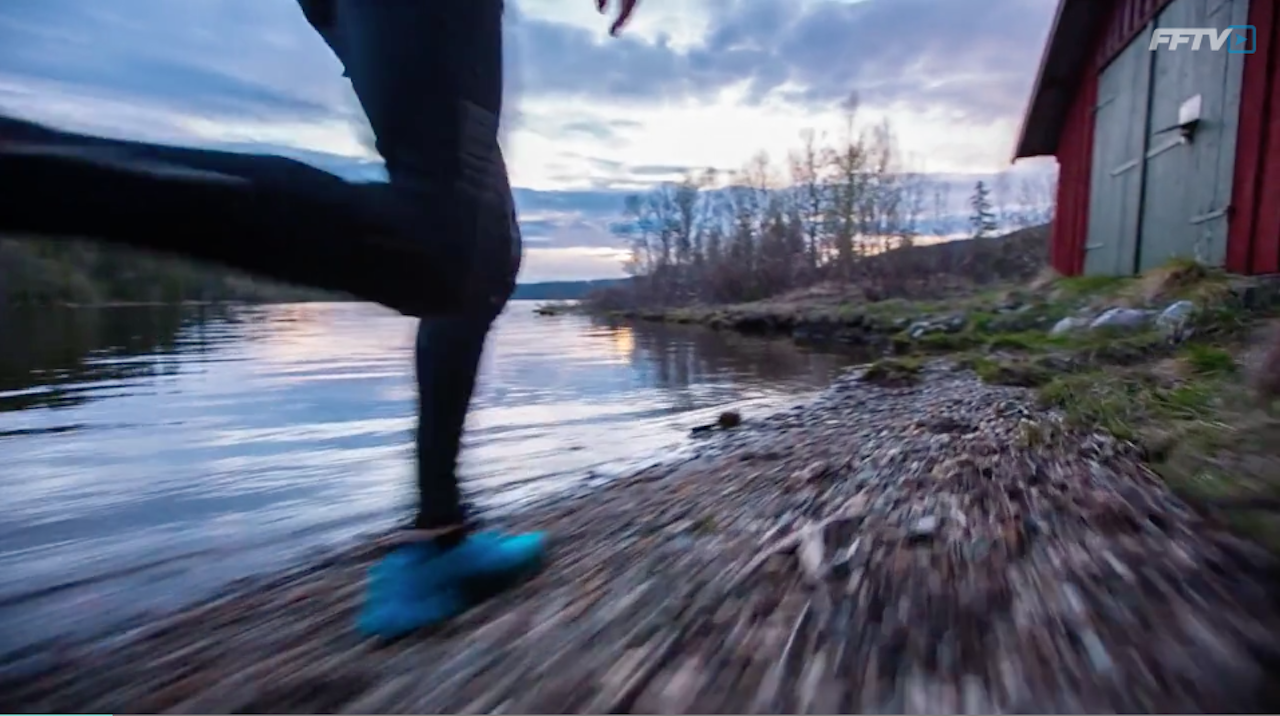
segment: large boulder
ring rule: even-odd
[[[1197,310],[1196,304],[1188,300],[1180,300],[1164,308],[1156,319],[1156,327],[1165,335],[1174,340],[1181,340],[1189,335],[1191,321]]]
[[[1149,327],[1157,315],[1157,312],[1145,309],[1127,308],[1111,308],[1095,318],[1089,325],[1090,330],[1138,331]]]

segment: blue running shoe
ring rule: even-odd
[[[443,550],[431,543],[411,544],[398,547],[370,569],[365,604],[358,618],[358,628],[367,635],[385,638],[396,638],[422,628],[438,625],[482,601],[536,573],[543,563],[546,551],[546,539],[542,533],[507,535],[489,532],[471,534],[455,547]]]

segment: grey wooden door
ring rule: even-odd
[[[1140,221],[1147,117],[1152,52],[1148,49],[1152,30],[1148,27],[1105,67],[1099,78],[1098,97],[1094,120],[1095,124],[1088,226],[1084,272],[1089,275],[1124,275],[1134,271]]]
[[[1197,51],[1184,46],[1176,51],[1162,49],[1148,53],[1153,59],[1142,216],[1136,268],[1141,271],[1161,265],[1176,257],[1191,258],[1215,266],[1225,262],[1229,202],[1231,198],[1244,55],[1230,53],[1227,46],[1215,51],[1206,43]],[[1159,28],[1224,28],[1248,23],[1248,0],[1175,0],[1155,19]],[[1201,119],[1189,143],[1175,130],[1181,105],[1199,95]]]

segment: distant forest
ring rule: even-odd
[[[285,302],[346,299],[313,289],[289,286],[247,275],[219,266],[92,241],[71,241],[22,238],[0,238],[0,305],[97,305],[119,303],[177,303],[187,301]]]
[[[595,291],[618,288],[631,279],[607,279],[603,280],[561,281],[519,284],[512,298],[518,300],[569,300],[580,299]]]
[[[264,303],[353,300],[347,297],[304,287],[290,286],[244,274],[224,267],[92,241],[58,241],[24,238],[0,238],[0,305],[95,305],[129,303],[161,303],[238,301]],[[548,300],[568,300],[581,298],[590,292],[619,286],[623,280],[565,281],[521,284],[515,292],[515,299]]]

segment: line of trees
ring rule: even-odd
[[[972,213],[967,223],[951,209],[948,184],[931,181],[926,174],[912,170],[888,121],[860,130],[850,109],[841,141],[831,143],[809,130],[781,168],[762,152],[736,173],[701,172],[627,198],[624,218],[613,231],[628,242],[632,254],[626,270],[634,277],[631,300],[653,305],[679,305],[697,301],[716,303],[755,300],[826,281],[855,282],[871,290],[892,292],[894,267],[886,265],[886,252],[965,236],[988,237],[1000,231],[1045,224],[1052,218],[1053,182],[1024,179],[1012,190],[1003,174],[990,185],[978,181],[970,202]]]
[[[185,301],[212,301],[283,302],[346,299],[304,287],[288,286],[207,263],[94,241],[76,241],[0,236],[0,306],[30,305],[134,303],[177,303]]]

